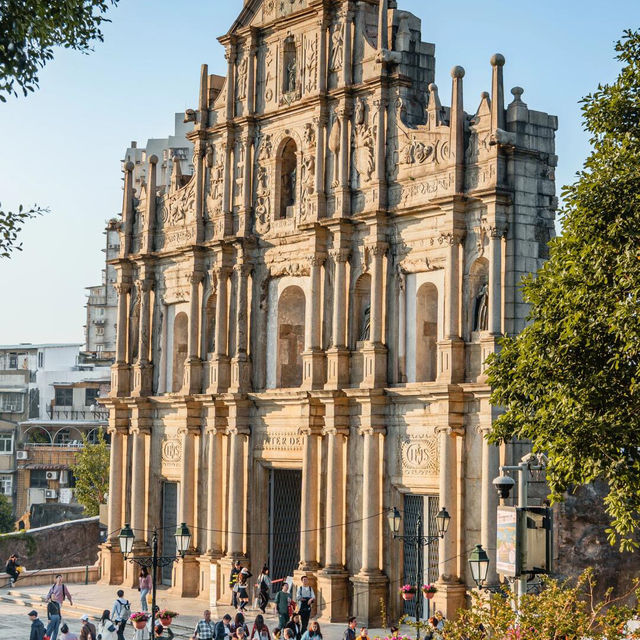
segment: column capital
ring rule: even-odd
[[[489,226],[488,230],[490,237],[495,238],[503,238],[507,236],[508,230],[508,224],[505,223],[503,224],[496,223],[494,226]]]
[[[126,294],[130,292],[132,288],[132,284],[125,282],[117,282],[113,285],[118,295],[122,295]]]
[[[252,263],[242,261],[244,262],[239,262],[233,265],[232,270],[240,275],[248,276],[254,271],[254,267]]]
[[[328,253],[334,262],[347,263],[351,257],[351,253],[350,249],[338,248],[333,248],[335,249],[330,249]]]
[[[369,425],[367,426],[359,426],[358,431],[359,435],[363,436],[368,435],[386,435],[387,431],[386,427],[380,426]]]
[[[188,279],[189,283],[193,285],[198,284],[203,281],[204,277],[204,273],[196,271],[189,274]]]
[[[153,277],[148,277],[144,279],[136,281],[135,286],[139,293],[148,293],[153,289],[154,281]]]
[[[435,427],[435,434],[438,435],[442,434],[446,435],[450,435],[460,437],[464,435],[464,429],[451,427],[450,425],[441,425]]]
[[[374,241],[376,242],[366,243],[365,247],[373,256],[383,256],[387,253],[389,246],[387,242]]]
[[[129,430],[129,435],[151,435],[151,428],[150,424],[140,424],[134,425],[132,424]],[[141,419],[145,422],[150,422],[150,419]]]
[[[325,436],[333,435],[334,436],[344,436],[345,438],[349,436],[349,427],[340,427],[332,425],[333,426],[327,426],[323,427],[322,431],[322,435]]]
[[[316,255],[307,256],[306,259],[310,267],[314,267],[322,266],[326,260],[326,256],[321,254],[314,254]]]
[[[224,433],[228,436],[249,436],[250,432],[249,428],[245,426],[228,426],[224,429]]]

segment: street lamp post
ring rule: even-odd
[[[175,535],[176,547],[178,552],[178,556],[158,556],[158,537],[157,530],[154,528],[152,539],[152,556],[133,556],[129,557],[132,552],[135,536],[133,530],[127,522],[119,535],[120,546],[124,559],[143,567],[151,568],[152,584],[151,627],[151,637],[153,637],[155,624],[157,579],[157,569],[171,564],[184,557],[190,546],[191,540],[191,534],[186,524],[182,523],[177,528]]]
[[[444,537],[448,529],[451,518],[444,506],[435,517],[437,529],[437,534],[433,535],[424,536],[422,529],[422,517],[419,515],[416,522],[416,531],[414,535],[399,535],[401,520],[401,514],[396,507],[391,511],[388,517],[389,523],[394,539],[398,540],[402,540],[406,543],[414,546],[417,559],[416,576],[416,640],[420,640],[421,617],[422,611],[422,596],[420,584],[423,576],[422,559],[422,550],[423,548]]]

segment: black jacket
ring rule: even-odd
[[[290,620],[285,626],[285,628],[289,628],[293,633],[296,640],[301,640],[301,639],[303,632],[302,625],[297,625],[292,621],[294,620]]]
[[[215,626],[214,631],[214,636],[215,640],[225,640],[227,627],[221,619]]]
[[[356,634],[355,630],[348,626],[343,635],[343,640],[355,640],[356,636]]]
[[[29,640],[43,640],[45,633],[45,628],[42,622],[38,617],[32,623],[31,629],[30,636]]]
[[[47,616],[50,621],[52,615],[60,615],[60,604],[54,601],[49,601],[47,604]]]

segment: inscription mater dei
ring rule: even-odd
[[[282,451],[293,450],[300,450],[303,446],[304,437],[295,429],[284,431],[267,431],[259,447],[264,450]]]

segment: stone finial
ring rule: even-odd
[[[200,114],[199,123],[201,127],[207,127],[208,101],[208,64],[202,64],[201,67],[200,83],[199,102],[199,108]]]
[[[436,84],[430,83],[428,87],[429,92],[427,110],[429,128],[433,128],[442,124],[442,108],[438,93],[438,88]]]
[[[456,65],[451,70],[451,77],[455,79],[462,79],[465,75],[465,70],[462,66]]]
[[[507,120],[507,124],[517,121],[528,122],[528,106],[522,101],[521,97],[524,92],[523,88],[517,86],[511,89],[511,92],[514,97],[513,101],[508,105],[506,118]]]
[[[152,154],[148,159],[149,163],[154,165],[158,163],[158,157],[154,154]]]
[[[504,95],[503,72],[503,67],[505,63],[505,59],[502,54],[496,53],[491,57],[492,73],[492,95],[491,99],[492,103],[492,130],[498,129],[504,129],[505,125]]]
[[[511,88],[511,92],[514,97],[514,102],[521,102],[521,97],[524,92],[524,89],[518,86]]]
[[[131,172],[134,170],[134,166],[133,162],[129,161],[127,161],[124,165],[124,171],[127,172]]]
[[[464,68],[460,66],[454,66],[451,71],[452,81],[452,93],[450,115],[450,154],[455,159],[456,165],[456,192],[460,193],[463,189],[464,181],[463,164],[464,166],[464,116],[463,93],[463,78],[465,74]]]

